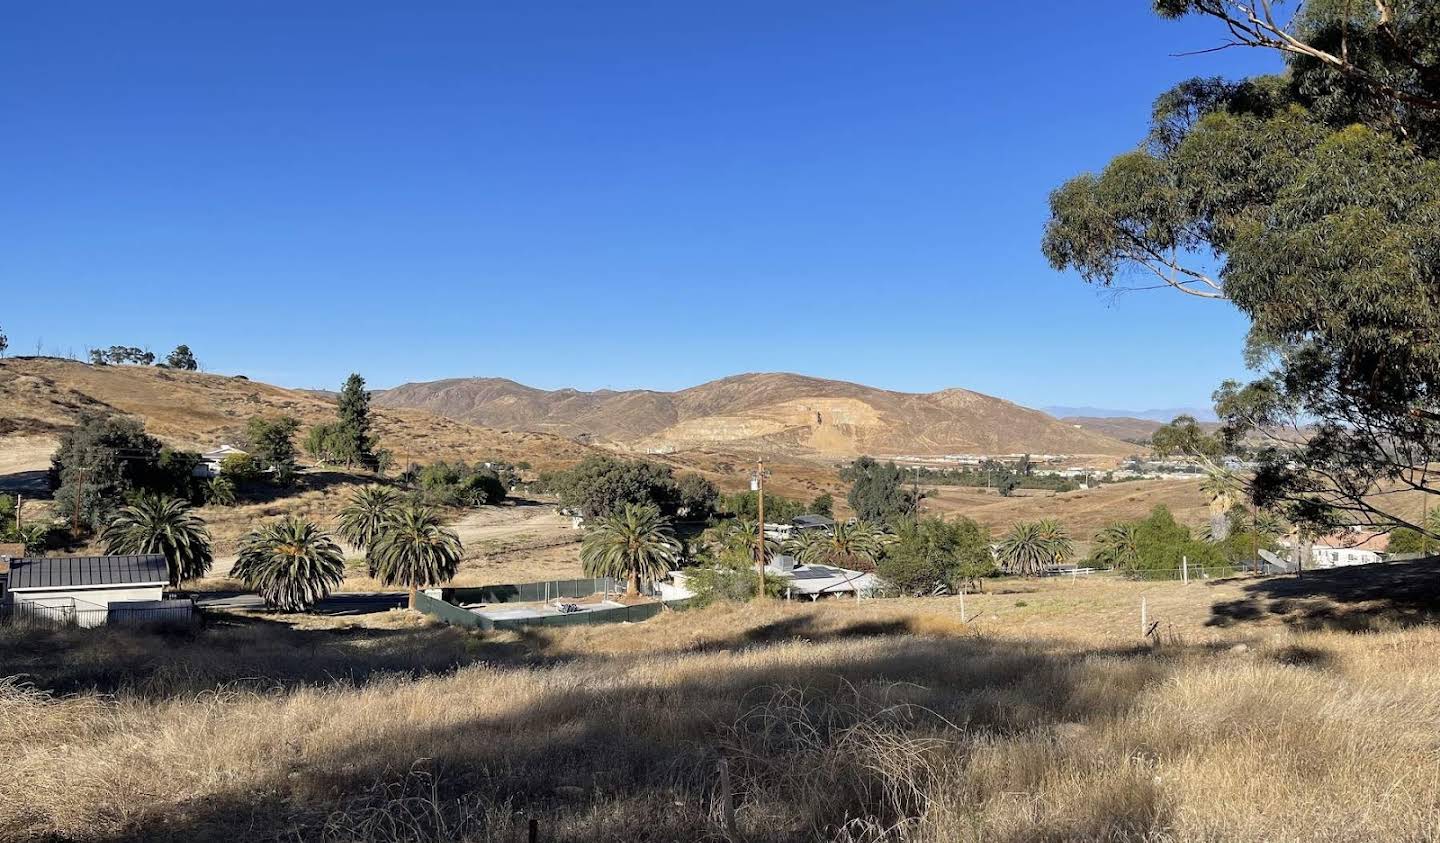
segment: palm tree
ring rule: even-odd
[[[239,554],[232,573],[258,592],[269,607],[283,611],[304,611],[330,593],[344,579],[344,555],[337,543],[314,524],[295,516],[288,516],[248,533],[242,540]]]
[[[627,594],[638,595],[641,579],[654,580],[664,576],[676,564],[681,548],[667,519],[654,506],[626,504],[622,510],[599,519],[594,526],[588,528],[582,541],[581,556],[585,575],[598,577],[627,578]]]
[[[372,551],[376,573],[383,583],[403,585],[409,589],[409,607],[415,609],[417,589],[442,583],[454,577],[463,553],[461,542],[454,532],[444,527],[437,511],[421,504],[400,507],[384,525]]]
[[[1017,522],[1001,542],[997,556],[1000,566],[1008,573],[1021,576],[1038,576],[1048,567],[1067,561],[1074,549],[1063,527],[1051,520],[1033,522]]]
[[[356,490],[339,513],[338,527],[341,537],[352,546],[364,549],[370,577],[377,575],[374,548],[384,529],[397,515],[400,505],[400,494],[392,488],[378,485],[369,485]]]
[[[791,537],[783,542],[782,547],[783,552],[801,561],[819,551],[811,549],[817,545],[827,542],[829,538],[828,531],[820,529],[808,529],[795,532]]]
[[[718,531],[716,540],[722,550],[743,552],[755,561],[760,546],[759,537],[761,527],[756,520],[738,519],[730,522]],[[764,541],[766,562],[780,550],[780,544],[767,535]]]
[[[1210,535],[1215,542],[1224,541],[1229,532],[1229,523],[1228,514],[1240,497],[1242,489],[1238,476],[1233,472],[1218,466],[1209,466],[1207,470],[1206,478],[1201,482],[1201,489],[1208,497],[1211,511],[1210,520]]]
[[[195,515],[188,504],[179,499],[144,492],[130,505],[121,508],[102,533],[108,554],[162,554],[166,557],[171,587],[178,586],[181,581],[202,577],[209,569],[213,561],[209,532],[202,519]]]
[[[808,539],[799,559],[806,564],[827,564],[864,571],[873,570],[889,536],[876,526],[862,520],[849,523],[837,523],[831,532],[821,534],[819,539]]]
[[[1095,535],[1092,555],[1094,559],[1112,568],[1131,569],[1137,565],[1139,558],[1139,528],[1137,524],[1121,522],[1107,526]]]

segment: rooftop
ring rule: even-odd
[[[169,581],[168,567],[165,557],[159,554],[139,555],[46,557],[31,557],[15,559],[10,563],[10,590],[25,589],[66,588],[92,586],[132,585],[165,583]]]

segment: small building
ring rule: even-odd
[[[225,458],[234,455],[245,455],[247,452],[231,444],[225,444],[218,448],[201,454],[201,461],[192,472],[193,476],[204,478],[213,478],[220,475]]]
[[[168,565],[163,554],[142,555],[47,557],[21,557],[10,562],[7,601],[10,609],[17,615],[90,627],[108,623],[113,608],[123,609],[132,603],[162,601],[169,581]]]
[[[1376,563],[1384,560],[1388,551],[1389,533],[1353,528],[1334,533],[1317,539],[1312,543],[1311,564],[1318,568],[1327,568]]]

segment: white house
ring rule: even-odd
[[[1316,539],[1312,545],[1311,562],[1314,567],[1325,568],[1376,563],[1384,560],[1388,547],[1389,533],[1358,529],[1349,529]]]
[[[861,595],[871,593],[880,587],[881,583],[873,574],[825,565],[801,565],[793,556],[775,556],[765,567],[766,578],[784,581],[786,598],[807,597],[815,601],[824,596]],[[694,596],[688,585],[689,572],[684,570],[670,571],[669,582],[656,583],[662,601],[685,599]]]
[[[226,444],[214,450],[201,454],[201,461],[192,472],[194,477],[213,478],[219,476],[225,458],[232,455],[243,455],[247,452],[231,444]]]
[[[15,611],[39,618],[90,627],[108,623],[112,609],[123,610],[142,602],[153,604],[162,600],[169,579],[166,558],[159,554],[141,555],[74,557],[28,557],[12,560],[10,564],[7,598]]]

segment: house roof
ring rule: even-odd
[[[11,562],[9,590],[152,584],[163,584],[169,581],[168,568],[165,557],[159,554],[140,555],[49,557],[20,558]]]
[[[1389,533],[1383,532],[1349,530],[1338,532],[1316,539],[1314,545],[1334,549],[1361,550],[1383,552],[1387,550],[1390,537]]]
[[[809,514],[797,516],[792,519],[792,524],[797,527],[803,528],[812,527],[833,527],[835,522],[830,518],[820,515]]]

